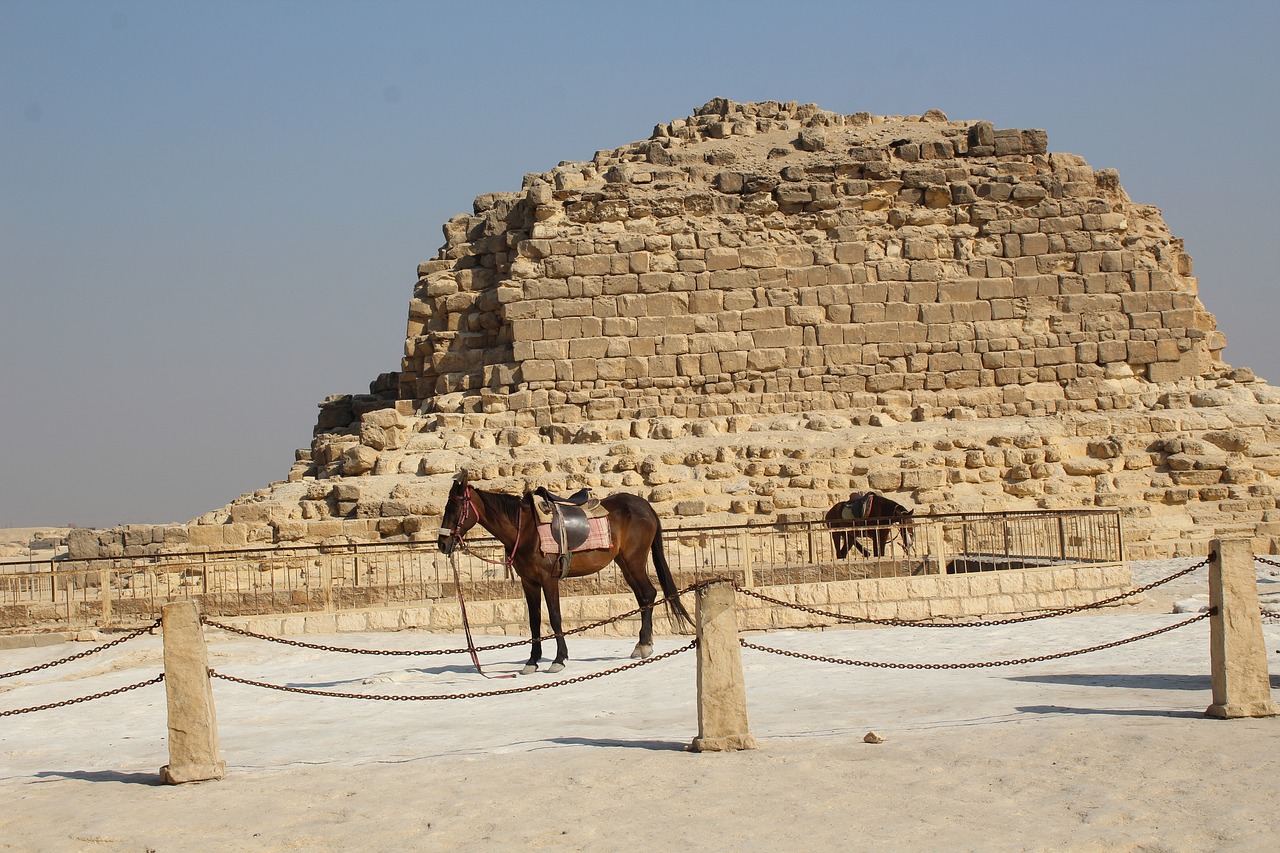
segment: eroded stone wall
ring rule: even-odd
[[[1128,408],[1141,385],[1218,375],[1223,339],[1197,297],[1190,260],[1154,208],[1130,203],[1113,171],[1094,172],[1081,157],[1049,152],[1043,131],[996,130],[988,123],[949,122],[936,113],[915,119],[835,115],[807,106],[713,102],[689,119],[659,127],[650,140],[526,178],[523,193],[480,197],[474,215],[450,221],[440,258],[424,263],[411,309],[399,395],[433,410],[484,413],[481,424],[543,427],[613,419],[773,414],[828,410],[932,417],[962,410],[980,417]]]

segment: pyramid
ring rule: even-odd
[[[1280,473],[1280,393],[1248,370],[1222,361],[1225,338],[1199,297],[1191,259],[1155,207],[1130,201],[1114,169],[1094,169],[1080,156],[1050,151],[1045,130],[998,129],[987,121],[952,121],[936,109],[917,116],[842,115],[807,104],[712,100],[685,118],[658,125],[647,139],[525,177],[520,191],[478,195],[472,212],[444,223],[444,245],[417,269],[400,369],[375,378],[368,393],[324,399],[310,446],[300,452],[287,478],[170,532],[156,528],[141,550],[225,547],[246,543],[433,539],[450,477],[461,469],[485,487],[515,492],[538,485],[634,492],[648,498],[671,525],[756,523],[816,517],[852,491],[882,491],[924,513],[1104,507],[1123,511],[1130,558],[1201,554],[1214,536],[1247,536],[1261,553],[1277,550],[1275,474]],[[100,533],[80,551],[128,551],[122,535]]]

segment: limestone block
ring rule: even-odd
[[[734,248],[713,248],[706,251],[706,267],[708,271],[736,269],[742,265],[738,249]]]
[[[207,651],[196,606],[192,601],[166,605],[162,610],[165,682],[168,716],[169,762],[160,771],[163,782],[173,784],[224,778],[226,766],[221,757],[214,699],[211,687]]]
[[[935,488],[947,485],[947,474],[945,469],[933,469],[911,470],[901,472],[901,488],[907,490]]]
[[[224,534],[224,525],[216,524],[214,525],[194,525],[189,528],[189,544],[192,548],[217,549],[227,544]]]
[[[1267,648],[1262,633],[1253,557],[1249,540],[1242,539],[1216,539],[1212,544],[1216,559],[1210,564],[1210,605],[1217,613],[1210,621],[1213,701],[1205,713],[1210,716],[1229,718],[1275,716],[1280,712],[1272,698],[1267,663]]]

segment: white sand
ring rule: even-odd
[[[227,778],[182,786],[158,785],[157,769],[167,762],[163,688],[158,685],[77,706],[0,718],[0,851],[640,850],[774,851],[803,850],[1276,850],[1280,835],[1280,719],[1221,721],[1202,716],[1211,699],[1207,620],[1158,637],[1093,654],[1021,666],[947,671],[868,668],[815,663],[743,650],[750,716],[759,751],[700,755],[683,750],[697,732],[693,652],[622,674],[515,696],[454,701],[368,701],[309,697],[214,681]],[[1158,589],[1139,607],[983,629],[857,629],[751,635],[751,642],[843,658],[924,663],[1010,659],[1047,654],[1128,637],[1187,618],[1169,613],[1171,602],[1205,590],[1205,569],[1185,582]],[[464,657],[358,657],[292,648],[218,633],[210,633],[211,666],[227,674],[318,689],[365,693],[428,695],[505,689],[595,672],[625,662],[632,641],[573,639],[565,673],[485,681]],[[90,694],[148,678],[162,670],[160,637],[146,636],[83,660],[0,682],[0,711]],[[304,639],[371,648],[455,648],[459,637],[400,633]],[[90,647],[78,644],[0,651],[0,673],[23,668]],[[491,671],[513,671],[524,658],[524,648],[486,654]],[[1141,582],[1189,561],[1165,561],[1134,571]],[[1269,657],[1280,647],[1280,624],[1265,624]],[[661,638],[658,652],[684,644],[684,638]],[[871,729],[887,738],[881,745],[862,742]]]

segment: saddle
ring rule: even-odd
[[[544,553],[557,555],[562,579],[568,576],[573,552],[577,551],[610,547],[608,511],[585,487],[567,497],[557,495],[540,486],[532,492],[532,501],[538,524],[540,543]]]
[[[869,516],[875,495],[874,492],[851,494],[850,499],[841,505],[840,517],[845,520],[864,520]]]

